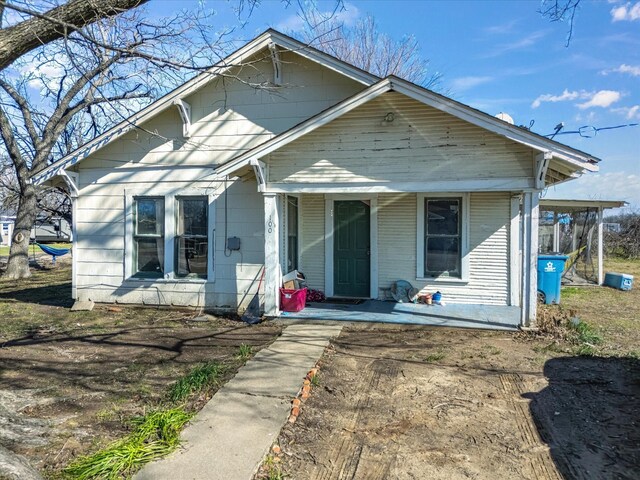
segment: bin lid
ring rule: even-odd
[[[539,260],[562,260],[566,261],[569,257],[565,255],[561,254],[545,254],[543,255],[539,254],[538,257]]]

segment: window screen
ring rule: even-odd
[[[460,198],[439,198],[437,199],[425,199],[425,263],[424,268],[426,277],[437,277],[442,276],[461,277],[461,221],[462,217],[461,210],[462,202]]]

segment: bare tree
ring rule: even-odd
[[[15,0],[0,0],[0,15],[7,19],[7,11],[13,11],[13,24],[0,29],[0,143],[15,173],[13,186],[18,201],[13,239],[5,276],[11,278],[25,278],[30,276],[28,261],[29,234],[36,217],[39,197],[42,209],[47,206],[46,199],[57,198],[55,194],[39,195],[40,191],[29,179],[55,160],[69,153],[115,124],[124,120],[154,99],[181,84],[195,73],[206,71],[219,62],[235,47],[233,35],[235,28],[214,28],[212,20],[214,13],[201,5],[191,10],[184,10],[170,17],[151,21],[143,10],[146,0]],[[259,4],[259,0],[236,0],[240,28]],[[299,9],[305,5],[297,2]]]
[[[33,5],[24,1],[9,3],[1,0],[4,16],[10,9],[24,17],[17,23],[0,30],[0,65],[6,65],[0,72],[0,132],[5,152],[15,172],[15,189],[18,201],[14,234],[5,276],[12,278],[29,278],[28,251],[30,232],[38,210],[38,188],[30,182],[30,178],[49,164],[138,110],[152,99],[181,83],[191,73],[207,68],[225,54],[230,42],[225,33],[203,27],[213,13],[202,9],[181,12],[171,17],[151,22],[138,6],[144,1],[106,0],[73,0],[60,6],[57,0],[41,0]],[[27,46],[20,48],[16,47],[17,38]],[[2,47],[7,49],[2,58]]]
[[[574,22],[576,14],[582,0],[543,0],[539,12],[542,16],[553,22],[567,22],[567,37],[565,46],[569,47],[573,34]]]
[[[429,60],[422,56],[417,39],[412,35],[405,36],[397,41],[388,35],[380,32],[373,16],[369,14],[357,20],[352,27],[344,23],[335,11],[321,12],[316,9],[312,9],[300,13],[305,28],[300,32],[307,43],[338,58],[380,77],[394,75],[425,87],[433,89],[438,87],[442,74],[433,72],[429,69]]]

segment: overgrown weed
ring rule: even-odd
[[[66,477],[73,480],[112,479],[130,476],[142,466],[155,459],[166,455],[176,449],[179,444],[179,436],[181,429],[194,415],[179,407],[165,410],[153,411],[142,417],[135,418],[132,422],[134,429],[130,434],[93,454],[81,457],[64,469]]]
[[[211,362],[197,366],[191,370],[188,374],[176,382],[170,389],[168,394],[169,400],[175,403],[182,401],[194,393],[200,392],[209,387],[218,385],[224,375],[225,369],[224,365],[217,362]]]

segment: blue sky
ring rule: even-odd
[[[442,87],[457,100],[494,115],[500,112],[508,112],[519,126],[534,123],[531,130],[541,134],[551,134],[558,123],[565,122],[564,131],[574,131],[583,126],[601,128],[640,122],[640,1],[583,1],[576,16],[571,43],[566,47],[567,23],[549,23],[537,13],[541,1],[381,1],[365,1],[351,0],[340,15],[348,24],[369,13],[374,16],[381,31],[395,38],[412,33],[419,42],[423,56],[429,59],[432,69],[443,74]],[[591,139],[575,134],[556,136],[557,140],[601,158],[600,173],[587,175],[545,192],[548,198],[618,199],[629,201],[633,210],[640,210],[640,126],[600,131]],[[248,39],[269,27],[290,31],[300,25],[295,9],[296,2],[287,8],[281,1],[263,0],[239,36]],[[231,7],[238,2],[204,1],[206,6],[218,10],[220,25],[234,25]],[[156,0],[155,4],[165,13],[189,2]],[[582,129],[586,136],[594,130]]]

